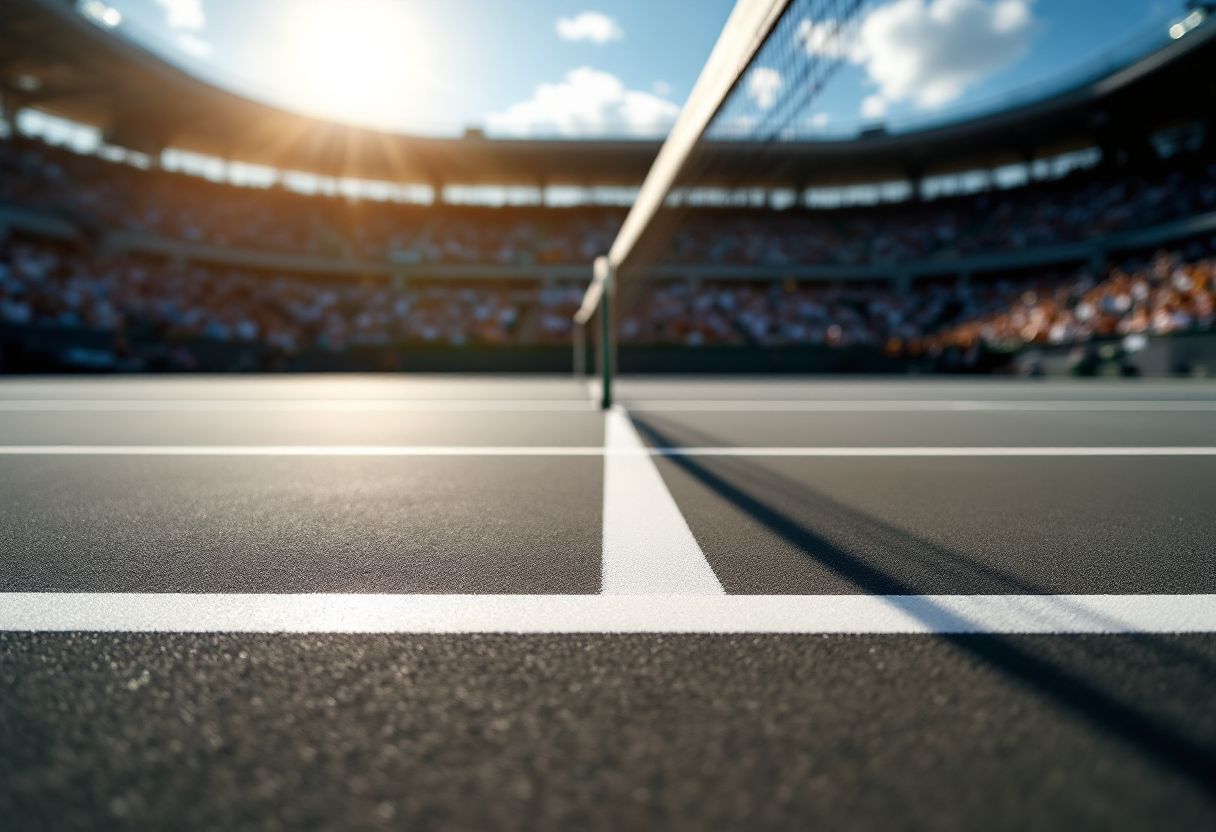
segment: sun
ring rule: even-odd
[[[385,109],[399,109],[399,98],[418,74],[421,56],[417,44],[421,41],[404,5],[393,0],[305,0],[292,4],[283,43],[279,75],[291,98],[304,109],[333,118],[368,124],[383,121]]]

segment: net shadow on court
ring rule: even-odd
[[[1103,732],[1120,739],[1203,788],[1216,794],[1216,736],[1198,740],[1169,723],[1167,715],[1121,701],[1117,694],[1004,636],[992,634],[980,635],[942,634],[936,636],[947,640],[980,661],[1060,705]],[[672,456],[672,463],[788,544],[864,592],[876,595],[919,595],[918,588],[847,551],[773,505],[773,501],[759,497],[715,472],[708,464],[688,456]],[[815,513],[846,522],[853,529],[886,548],[908,554],[920,568],[944,569],[982,584],[976,594],[1041,594],[1042,588],[910,534],[797,484],[764,471],[742,459],[727,460],[737,472],[754,477],[753,484],[777,493],[795,488],[801,499],[813,503]],[[1140,652],[1167,656],[1196,677],[1210,679],[1216,672],[1211,662],[1169,642],[1167,638],[1144,634],[1136,639]],[[671,447],[677,443],[641,418],[634,418],[640,433],[656,447]],[[1102,651],[1101,644],[1087,640],[1078,643],[1092,646],[1094,656]]]

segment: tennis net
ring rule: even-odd
[[[596,352],[603,407],[612,405],[612,379],[616,366],[616,337],[621,308],[628,308],[641,282],[663,274],[663,265],[671,260],[673,244],[692,209],[700,207],[766,204],[784,199],[798,199],[789,174],[795,148],[815,129],[812,108],[821,90],[845,60],[854,41],[864,0],[739,0],[658,156],[607,255],[597,260],[594,278],[575,317],[576,370],[581,365],[586,327],[598,328]]]

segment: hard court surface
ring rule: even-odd
[[[592,388],[565,378],[369,377],[7,379],[0,381],[0,829],[1216,829],[1216,384],[1208,383],[637,378],[619,382],[617,409],[601,413]]]

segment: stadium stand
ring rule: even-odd
[[[410,252],[420,262],[535,264],[586,263],[609,244],[625,214],[621,210],[598,208],[541,209],[407,206],[234,187],[177,174],[144,171],[26,141],[0,147],[0,200],[34,209],[64,211],[102,227],[218,246],[382,261],[393,252]],[[747,265],[882,265],[1046,247],[1139,227],[1151,226],[1216,210],[1216,165],[1203,159],[1127,172],[1077,173],[1058,181],[963,197],[851,209],[794,210],[709,208],[698,210],[662,259],[664,263]]]
[[[345,174],[429,181],[433,205],[299,193],[281,180],[268,187],[242,187],[158,166],[152,135],[200,153],[214,150],[198,123],[108,124],[105,136],[144,150],[82,155],[22,134],[12,114],[33,105],[67,118],[97,115],[107,98],[5,90],[8,137],[0,142],[0,311],[4,369],[317,367],[316,356],[375,350],[374,366],[399,366],[384,354],[418,346],[552,348],[549,369],[568,361],[572,313],[594,257],[608,249],[626,216],[623,207],[591,204],[557,207],[544,204],[546,184],[637,185],[658,148],[646,142],[559,143],[484,139],[424,140],[332,127],[330,155],[297,145],[270,159],[240,138],[254,111],[269,119],[299,119],[215,91],[146,55],[49,4],[21,2],[0,15],[0,39],[36,73],[49,31],[76,38],[94,70],[140,59],[139,80],[167,103],[154,117],[173,120],[170,95],[182,96],[225,123],[227,140],[246,159]],[[1209,239],[1216,230],[1216,174],[1203,95],[1193,70],[1211,50],[1211,26],[1201,26],[1186,37],[1048,98],[952,124],[852,140],[785,142],[780,170],[758,163],[764,144],[719,140],[699,194],[689,191],[680,228],[653,254],[618,321],[621,343],[629,347],[679,347],[866,352],[889,369],[1015,368],[1018,351],[1136,335],[1166,335],[1210,329]],[[534,182],[540,204],[490,207],[444,201],[446,185],[505,187]],[[118,89],[131,79],[118,72],[102,80]],[[214,352],[213,346],[236,344],[255,350]],[[1127,303],[1127,284],[1144,294]],[[367,147],[395,146],[379,156]]]
[[[1075,172],[1059,180],[941,200],[837,209],[697,208],[661,260],[665,268],[694,267],[686,279],[652,281],[621,323],[623,344],[869,347],[893,355],[922,357],[957,347],[974,357],[974,346],[1011,353],[1024,344],[1065,344],[1102,337],[1209,329],[1212,324],[1206,242],[1195,242],[1148,270],[1137,261],[1099,274],[1089,267],[1074,275],[1064,261],[993,279],[945,279],[966,269],[967,258],[1037,250],[1205,216],[1216,210],[1216,168],[1204,153],[1192,153],[1132,175],[1101,170]],[[175,369],[189,369],[183,339],[256,344],[289,357],[311,349],[340,353],[349,346],[559,344],[570,340],[569,314],[578,304],[576,283],[439,281],[407,288],[384,275],[360,281],[341,275],[301,275],[104,251],[96,246],[41,240],[18,233],[0,253],[4,282],[0,322],[118,333],[132,327],[174,342]],[[0,150],[0,198],[11,207],[71,218],[87,228],[177,240],[216,248],[309,254],[318,259],[384,263],[393,252],[407,252],[419,263],[533,266],[584,263],[611,239],[623,215],[618,209],[395,205],[238,188],[171,173],[144,171],[26,141],[12,141]],[[882,267],[938,263],[939,277],[900,285],[890,280],[849,280],[732,279],[731,267]],[[1130,282],[1139,288],[1164,283],[1164,289],[1128,305],[1112,287],[1128,283],[1127,271],[1157,275]],[[1181,268],[1180,258],[1190,264],[1191,284],[1177,289],[1159,273],[1168,259],[1170,276]],[[1120,306],[1093,314],[1094,292]],[[719,268],[711,280],[698,279],[698,267]]]

